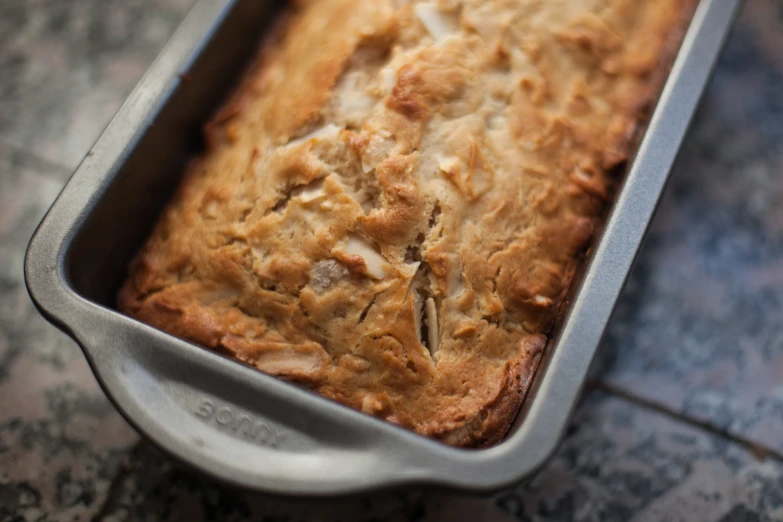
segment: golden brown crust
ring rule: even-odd
[[[694,1],[570,0],[542,2],[515,0],[442,0],[438,2],[307,0],[281,22],[230,103],[206,126],[210,149],[192,164],[181,187],[134,263],[117,299],[120,310],[174,335],[226,353],[265,372],[304,384],[325,396],[457,446],[484,446],[501,440],[517,413],[584,248],[590,242],[600,210],[612,193],[612,171],[627,160],[645,108],[654,98]]]

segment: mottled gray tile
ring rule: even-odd
[[[779,0],[746,0],[743,15],[747,23],[753,27],[754,36],[760,43],[760,49],[778,69],[783,69],[783,3]]]
[[[688,137],[639,260],[626,289],[601,352],[605,365],[605,379],[615,386],[783,452],[783,244],[783,97],[783,60],[776,61],[783,49],[767,49],[768,41],[778,41],[755,28],[761,17],[752,9],[771,2],[759,0],[748,2],[740,23],[724,53],[693,128]],[[783,18],[777,19],[779,30],[783,32]]]
[[[147,444],[141,444],[129,459],[128,472],[116,487],[113,497],[102,513],[106,522],[123,522],[128,521],[151,522],[188,520],[193,522],[250,520],[283,522],[294,521],[343,521],[366,520],[391,521],[422,520],[425,508],[424,496],[418,491],[368,495],[358,498],[338,500],[307,500],[270,497],[235,490],[183,469]]]
[[[79,348],[38,314],[28,296],[23,281],[23,256],[30,236],[61,188],[62,172],[20,152],[0,147],[0,304],[0,520],[89,520],[99,508],[127,450],[138,437],[119,416],[98,387]]]
[[[25,148],[48,160],[72,169],[78,164],[161,49],[186,12],[193,0],[14,0],[4,0],[0,5],[0,134],[0,140]]]
[[[569,521],[574,522],[713,522],[728,520],[741,521],[740,514],[756,517],[746,519],[768,522],[783,520],[783,462],[772,460],[760,461],[745,449],[720,437],[613,397],[594,392],[584,402],[572,422],[572,428],[552,461],[532,480],[497,496],[498,505],[519,520],[527,522]]]
[[[141,444],[128,460],[129,464],[127,473],[115,487],[112,497],[105,507],[101,517],[107,522],[123,522],[128,521],[155,522],[187,520],[191,522],[255,520],[261,522],[339,522],[365,521],[392,522],[433,522],[443,520],[458,522],[473,522],[478,520],[490,522],[514,522],[512,518],[497,507],[492,499],[416,489],[369,493],[354,497],[331,499],[306,499],[273,497],[235,490],[183,469],[147,444]]]
[[[115,522],[133,521],[156,522],[186,520],[195,522],[256,520],[260,522],[343,522],[367,520],[397,522],[433,522],[444,520],[459,522],[509,522],[516,520],[531,522],[708,522],[754,520],[773,522],[783,518],[783,462],[772,460],[760,461],[744,448],[723,438],[599,392],[591,392],[583,402],[558,453],[534,478],[519,486],[490,497],[416,489],[366,494],[344,499],[310,500],[277,498],[237,491],[182,468],[144,442],[127,457],[128,466],[101,513],[103,520]]]

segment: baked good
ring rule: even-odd
[[[118,297],[118,308],[144,322],[376,416],[455,445],[481,447],[501,440],[518,410],[558,310],[612,188],[615,173],[628,158],[637,129],[658,90],[693,3],[680,0],[455,0],[409,2],[400,0],[313,0],[300,2],[281,20],[233,97],[207,127],[209,149],[190,165],[180,188],[134,262]]]

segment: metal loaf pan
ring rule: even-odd
[[[227,96],[275,13],[274,3],[255,0],[198,0],[180,28],[63,190],[31,240],[24,265],[29,292],[43,314],[80,344],[102,387],[123,415],[140,431],[166,451],[205,473],[246,488],[285,494],[322,495],[352,493],[375,488],[415,483],[486,492],[519,481],[539,468],[554,451],[577,400],[591,362],[665,184],[671,166],[739,4],[739,0],[701,0],[662,95],[620,193],[571,296],[568,310],[551,340],[514,428],[503,443],[484,450],[456,449],[363,414],[266,375],[130,319],[113,309],[114,296],[126,269],[176,185],[187,161],[201,148],[201,126]]]

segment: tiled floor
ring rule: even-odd
[[[0,100],[0,135],[3,141],[33,152],[40,157],[71,170],[75,168],[167,40],[191,4],[192,0],[75,0],[51,2],[47,0],[4,0],[0,8]]]
[[[689,521],[728,522],[783,520],[783,303],[783,29],[783,0],[748,0],[687,141],[648,240],[600,354],[601,384],[586,396],[557,455],[533,480],[488,499],[415,490],[334,501],[301,502],[241,493],[185,471],[137,437],[113,409],[99,389],[78,347],[38,316],[23,287],[22,260],[28,238],[64,182],[182,18],[192,0],[59,0],[6,0],[0,7],[0,521],[174,520],[374,520],[601,521]]]

